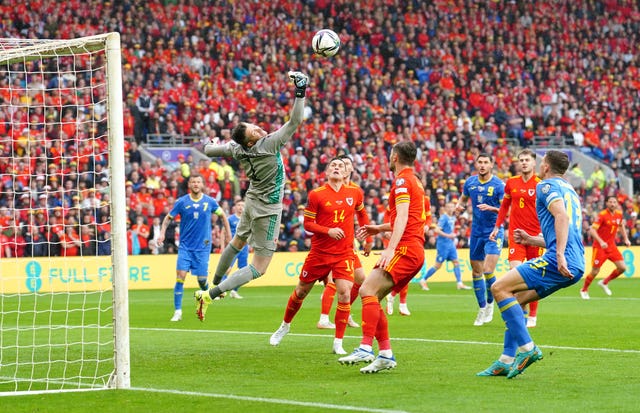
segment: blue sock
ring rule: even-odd
[[[200,289],[204,291],[208,290],[209,286],[207,281],[207,277],[205,276],[201,277],[199,277],[197,278]]]
[[[503,355],[511,357],[515,357],[517,350],[517,344],[513,337],[508,328],[506,328],[504,335],[504,342]]]
[[[486,287],[485,280],[482,274],[478,275],[472,275],[473,281],[474,292],[479,306],[481,308],[485,307],[487,303],[486,300]]]
[[[434,268],[436,267],[431,267],[426,273],[423,277],[422,279],[425,281],[433,275],[437,270]]]
[[[486,286],[487,302],[487,303],[492,304],[494,300],[493,296],[491,292],[491,286],[495,283],[496,279],[495,275],[492,273],[485,273],[484,276]]]
[[[177,310],[181,309],[182,305],[182,301],[184,286],[184,281],[182,280],[176,280],[176,283],[174,287],[174,306],[176,310]]]
[[[497,303],[502,317],[505,322],[514,342],[519,346],[522,346],[532,341],[531,337],[527,329],[523,311],[521,307],[518,303],[515,297],[510,297]]]
[[[457,266],[454,266],[454,273],[457,283],[461,283],[462,281],[461,271],[459,265],[455,265]]]

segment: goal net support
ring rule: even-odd
[[[121,55],[119,33],[65,40],[0,39],[0,396],[26,393],[72,391],[130,387],[129,326],[127,285],[128,281]]]

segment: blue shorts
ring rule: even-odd
[[[454,244],[449,246],[441,247],[436,246],[436,262],[440,263],[444,263],[446,261],[453,261],[458,260],[457,250]]]
[[[243,268],[247,266],[248,265],[248,261],[249,251],[248,245],[245,245],[235,257],[229,267],[230,268],[232,268],[235,263],[237,262],[238,266],[238,268]]]
[[[584,274],[583,270],[573,268],[569,268],[574,277],[572,280],[561,275],[557,269],[557,264],[549,262],[543,256],[528,261],[516,267],[516,269],[527,285],[529,289],[535,290],[541,299],[558,290],[572,285],[578,282]]]
[[[500,255],[504,238],[504,229],[501,227],[496,237],[496,241],[491,241],[488,234],[481,237],[471,236],[469,248],[470,250],[470,260],[475,261],[483,261],[487,255]]]
[[[179,249],[176,267],[177,270],[190,272],[193,276],[208,276],[209,272],[209,262],[210,254],[209,250],[190,251],[182,249]]]

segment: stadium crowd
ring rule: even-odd
[[[146,143],[148,134],[195,136],[194,144],[216,136],[227,140],[234,125],[242,121],[257,123],[269,132],[285,122],[293,97],[286,73],[292,69],[310,74],[305,123],[283,151],[287,180],[280,250],[308,250],[309,241],[302,228],[302,212],[309,190],[324,183],[323,167],[338,153],[351,153],[356,171],[352,180],[364,189],[368,214],[376,221],[382,220],[392,176],[388,166],[388,148],[399,140],[413,139],[420,149],[416,169],[430,197],[434,216],[447,201],[457,198],[463,183],[473,172],[473,158],[482,151],[494,156],[496,174],[503,179],[517,173],[515,158],[518,148],[531,146],[536,135],[567,144],[634,177],[634,194],[626,194],[597,168],[591,176],[584,176],[578,164],[571,170],[583,198],[585,243],[590,244],[587,228],[609,194],[618,195],[633,244],[640,245],[640,55],[640,6],[633,0],[515,2],[467,0],[431,1],[374,0],[369,2],[284,0],[279,2],[170,0],[68,1],[37,0],[17,5],[0,5],[2,38],[72,38],[114,31],[121,33],[127,169],[126,197],[129,214],[129,253],[134,254],[174,252],[180,236],[173,225],[162,247],[153,242],[161,220],[177,197],[186,192],[185,178],[196,172],[204,175],[210,194],[218,199],[229,214],[249,182],[232,160],[214,159],[211,163],[182,157],[178,164],[144,161],[138,146]],[[90,117],[66,94],[54,95],[53,90],[86,85],[91,79],[82,75],[82,62],[73,62],[76,75],[47,80],[38,75],[21,76],[19,63],[0,75],[0,170],[3,188],[0,197],[0,256],[105,254],[109,252],[109,180],[104,132],[104,90],[95,87],[89,96],[81,96],[92,108]],[[339,34],[343,45],[335,58],[319,58],[310,51],[310,39],[319,28],[331,28]],[[458,217],[459,247],[467,246],[470,212]],[[213,250],[224,242],[216,224]],[[29,93],[33,90],[47,89],[40,101]],[[433,235],[425,247],[435,245]]]

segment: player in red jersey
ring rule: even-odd
[[[389,223],[377,225],[363,225],[358,232],[358,237],[374,235],[383,232],[390,231],[391,235],[388,246],[383,250],[374,268],[361,286],[359,294],[362,300],[362,329],[363,335],[360,345],[349,355],[337,360],[342,364],[355,364],[363,362],[372,362],[367,366],[359,370],[363,373],[372,373],[396,367],[396,362],[392,352],[388,328],[388,320],[379,302],[391,291],[400,291],[420,270],[424,261],[424,230],[425,222],[424,199],[424,190],[420,181],[415,175],[413,168],[418,150],[412,141],[402,141],[393,146],[390,155],[390,168],[395,174],[395,180],[390,192],[389,205]],[[372,345],[374,338],[378,341],[379,353],[375,358]]]
[[[328,183],[310,192],[307,205],[304,212],[304,229],[312,233],[311,246],[300,273],[298,284],[289,298],[282,323],[270,338],[270,345],[278,345],[290,329],[290,324],[301,307],[304,300],[317,281],[326,278],[331,272],[335,283],[338,297],[338,304],[335,316],[335,337],[332,351],[337,354],[347,354],[341,346],[350,312],[350,294],[354,279],[355,256],[353,247],[354,239],[354,218],[357,214],[358,221],[362,226],[370,223],[364,207],[364,195],[358,187],[343,185],[347,167],[342,159],[334,158],[327,167]]]
[[[541,256],[545,249],[535,246],[526,246],[515,242],[513,235],[515,229],[521,229],[533,236],[539,235],[541,231],[536,209],[536,186],[542,180],[535,174],[536,160],[536,153],[528,149],[524,149],[517,155],[521,170],[519,175],[506,179],[505,191],[494,229],[489,238],[494,240],[507,215],[509,215],[509,229],[508,233],[509,259],[510,268],[514,268],[527,260]],[[537,315],[538,301],[534,301],[529,304],[529,312],[527,320],[527,327],[535,327],[537,322]]]
[[[321,300],[321,311],[320,318],[317,324],[317,328],[322,329],[334,329],[336,325],[329,320],[329,313],[333,303],[336,292],[336,286],[331,274],[324,281],[325,287],[322,293]],[[366,275],[357,252],[355,250],[354,281],[350,295],[350,304],[353,304],[358,295],[359,289],[364,281]],[[361,191],[360,187],[351,181],[351,176],[354,170],[351,158],[347,155],[340,155],[336,157],[344,161],[346,170],[346,175],[344,185],[354,187]],[[363,246],[363,253],[366,257],[370,254],[373,244],[373,238],[368,236]],[[347,325],[354,328],[360,327],[350,313]]]
[[[631,245],[626,229],[623,222],[623,216],[616,197],[612,195],[606,198],[605,202],[606,208],[599,213],[597,219],[592,225],[589,231],[594,240],[593,244],[592,259],[592,270],[585,278],[583,287],[580,291],[581,297],[586,300],[590,299],[588,291],[589,286],[598,274],[601,267],[608,258],[615,264],[616,268],[611,272],[607,278],[598,282],[598,284],[609,297],[612,293],[608,286],[609,282],[625,272],[627,268],[624,262],[622,255],[614,241],[619,230],[622,235],[624,244],[628,247]]]
[[[410,310],[408,309],[407,298],[409,287],[408,283],[402,290],[398,292],[392,291],[386,298],[387,302],[387,306],[386,310],[388,315],[393,315],[395,296],[399,294],[399,313],[403,316],[410,316],[411,314]],[[424,196],[425,220],[425,233],[427,233],[432,223],[432,217],[430,200],[428,196]],[[385,223],[386,221],[386,215],[388,211],[385,212]]]

